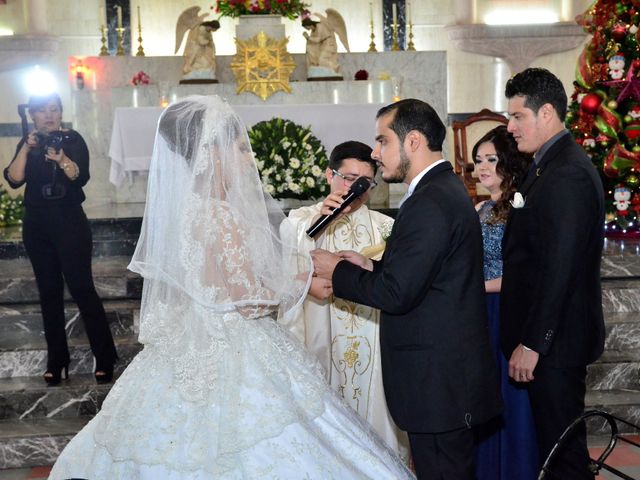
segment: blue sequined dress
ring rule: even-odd
[[[499,367],[501,376],[501,386],[504,403],[504,414],[483,427],[479,433],[477,468],[477,480],[535,480],[538,475],[538,457],[535,430],[527,389],[509,380],[508,372],[508,362],[501,350],[499,339],[499,293],[488,293],[487,298],[489,325],[491,340]],[[501,245],[505,227],[505,223],[489,223],[493,215],[492,209],[496,202],[489,200],[481,206],[479,213],[482,229],[484,252],[484,280],[491,280],[502,276],[502,256]]]

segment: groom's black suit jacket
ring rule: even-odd
[[[439,433],[481,423],[498,414],[501,408],[496,364],[492,356],[488,333],[482,263],[483,259],[481,230],[477,214],[464,187],[448,162],[435,166],[419,182],[414,192],[400,208],[382,259],[374,264],[374,272],[369,272],[344,261],[339,263],[333,275],[333,289],[336,296],[381,309],[380,337],[383,379],[388,407],[395,422],[402,429],[410,432]]]
[[[517,345],[521,343],[540,354],[540,364],[550,367],[563,368],[585,366],[599,357],[603,350],[604,340],[604,325],[601,299],[600,266],[604,228],[604,195],[601,181],[594,166],[582,148],[566,133],[553,144],[525,179],[519,190],[525,198],[524,208],[512,208],[503,239],[503,274],[501,298],[501,338],[503,351],[508,359]]]

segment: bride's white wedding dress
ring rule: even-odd
[[[245,129],[228,106],[216,97],[189,97],[170,107],[161,117],[150,173],[146,208],[141,234],[130,268],[145,277],[141,310],[140,341],[145,345],[112,388],[97,416],[67,445],[51,471],[50,479],[250,479],[402,479],[414,476],[367,424],[332,391],[314,358],[272,319],[276,309],[289,310],[304,298],[309,277],[293,277],[287,266],[293,252],[275,237],[285,226],[283,213],[272,209],[262,193],[254,162],[247,153]]]

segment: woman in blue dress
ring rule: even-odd
[[[479,432],[477,471],[478,480],[535,480],[537,476],[538,456],[533,419],[526,386],[517,384],[508,377],[508,362],[501,351],[499,339],[499,293],[501,288],[502,266],[501,244],[512,197],[516,190],[518,179],[522,177],[531,162],[531,157],[519,152],[515,141],[503,124],[488,132],[477,142],[472,151],[476,174],[480,182],[489,192],[491,198],[476,205],[480,217],[484,246],[484,272],[491,340],[500,370],[502,394],[505,406],[503,414],[482,428]]]

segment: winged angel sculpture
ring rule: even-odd
[[[345,21],[338,11],[328,7],[325,16],[320,13],[314,13],[313,16],[319,18],[319,21],[312,20],[310,16],[303,19],[302,24],[304,28],[311,31],[303,33],[307,41],[306,52],[307,74],[308,78],[342,78],[338,61],[336,34],[347,51],[350,51],[347,37]]]
[[[183,78],[180,83],[211,83],[216,82],[215,46],[213,40],[212,33],[220,27],[218,20],[204,21],[208,14],[199,14],[200,7],[194,6],[183,11],[178,19],[176,27],[176,37],[175,54],[180,49],[185,33],[189,31],[184,50]]]

